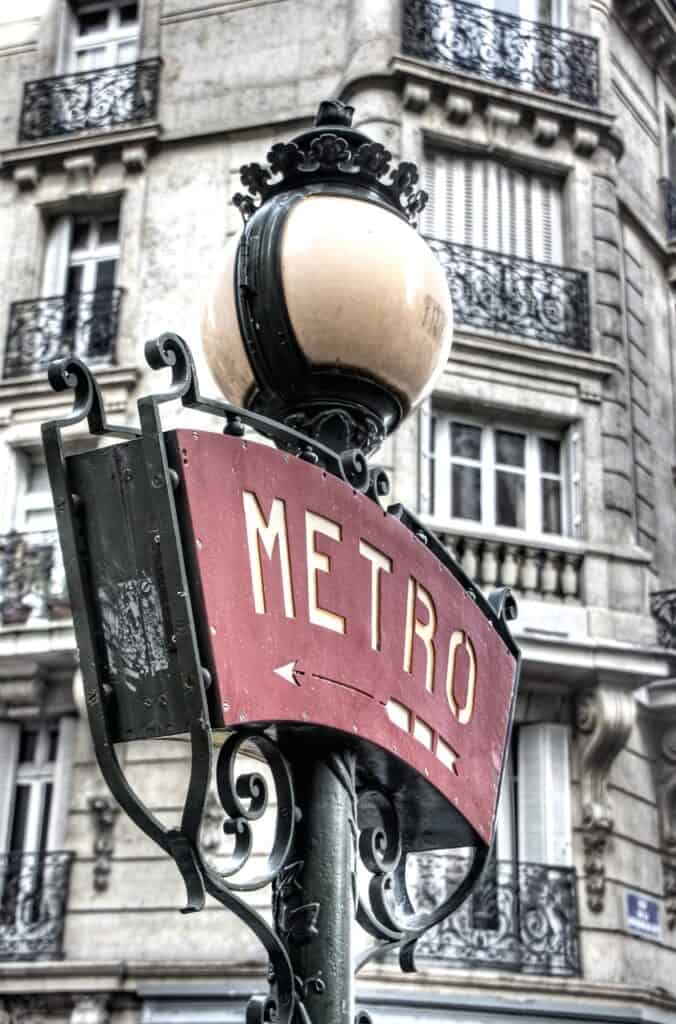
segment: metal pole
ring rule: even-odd
[[[274,907],[277,930],[287,945],[294,972],[298,979],[298,993],[313,1024],[353,1024],[355,1013],[354,1006],[351,937],[355,908],[356,882],[356,834],[355,755],[348,751],[308,748],[305,740],[298,740],[303,753],[289,753],[293,769],[297,806],[300,812],[293,852],[283,879],[276,886]]]

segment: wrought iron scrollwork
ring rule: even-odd
[[[651,613],[656,622],[657,630],[657,641],[660,646],[669,649],[676,649],[676,590],[655,591],[650,596],[650,603]]]
[[[54,960],[61,958],[65,914],[73,856],[72,852],[13,852],[0,855],[0,961],[17,961],[47,959]]]
[[[565,976],[578,974],[580,969],[577,930],[575,869],[528,863],[515,863],[489,860],[478,884],[464,905],[420,940],[419,955],[444,959],[458,965],[500,968],[527,973]],[[466,870],[467,858],[436,854],[421,855],[412,885],[422,906],[430,905]]]
[[[16,302],[11,305],[3,371],[6,378],[43,372],[53,360],[77,354],[88,361],[110,361],[113,357],[118,328],[120,308],[123,290],[119,288],[108,288]]]
[[[242,436],[246,427],[273,441],[277,447],[304,460],[317,464],[335,475],[358,491],[375,496],[387,493],[387,477],[381,468],[370,468],[363,453],[357,449],[351,449],[339,454],[324,444],[287,425],[257,413],[218,400],[201,397],[193,359],[188,347],[183,339],[172,333],[166,333],[147,343],[145,348],[146,360],[153,369],[170,368],[172,372],[171,397],[180,399],[185,407],[198,410],[225,420],[224,433]]]
[[[406,55],[444,65],[455,70],[514,85],[550,93],[571,101],[594,107],[599,105],[599,67],[598,42],[595,38],[544,23],[532,21],[458,0],[406,0],[403,6],[403,50]]]
[[[27,82],[24,87],[19,134],[19,141],[32,141],[82,131],[88,131],[151,120],[156,117],[161,63],[161,58],[152,58],[143,61]]]
[[[590,351],[590,310],[588,277],[585,272],[440,240],[428,237],[428,243],[445,269],[453,301],[454,315],[457,323],[485,330],[503,332],[584,351]]]
[[[366,893],[360,893],[356,918],[364,930],[379,941],[364,952],[356,963],[358,971],[377,954],[398,949],[401,969],[407,972],[415,971],[415,947],[425,933],[450,915],[465,901],[484,867],[487,849],[476,848],[472,859],[467,861],[464,877],[456,878],[434,907],[416,911],[408,885],[407,866],[408,854],[403,847],[397,812],[393,802],[382,792],[369,790],[359,794],[359,816],[360,824],[359,849],[362,865],[371,876]]]

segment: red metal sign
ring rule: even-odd
[[[374,743],[419,772],[465,817],[484,841],[490,842],[515,680],[516,658],[463,586],[413,534],[369,499],[317,467],[263,445],[210,433],[176,432],[187,514],[184,526],[199,572],[217,697],[216,727],[263,722],[290,722],[326,726]]]

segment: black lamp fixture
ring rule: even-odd
[[[287,143],[277,143],[269,150],[267,168],[255,162],[241,168],[241,180],[247,191],[233,197],[245,220],[242,231],[229,242],[203,312],[202,335],[207,361],[217,383],[229,401],[292,427],[340,453],[355,448],[366,454],[373,452],[430,390],[449,357],[452,335],[452,306],[445,275],[435,256],[414,228],[428,195],[416,189],[419,174],[414,164],[406,162],[392,168],[392,155],[385,147],[352,128],[353,108],[337,101],[322,102],[313,127]]]

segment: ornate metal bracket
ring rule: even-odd
[[[614,825],[612,803],[608,791],[608,776],[614,761],[627,742],[636,717],[635,701],[630,693],[607,686],[600,686],[583,694],[577,704],[577,727],[581,735],[580,750],[580,770],[583,838],[585,861],[585,884],[588,908],[597,914],[603,910],[605,893],[605,857],[608,840]]]
[[[94,889],[98,892],[105,892],[108,888],[114,850],[113,834],[116,820],[119,813],[119,808],[108,795],[95,795],[88,798],[87,804],[93,820],[94,832],[93,852],[95,859],[93,871],[93,881]]]
[[[55,390],[73,389],[75,401],[72,415],[43,426],[43,436],[65,561],[75,567],[69,581],[90,725],[100,767],[115,800],[137,825],[174,860],[186,884],[187,912],[201,909],[207,892],[232,912],[263,944],[270,961],[270,993],[250,1000],[246,1024],[311,1024],[310,1004],[323,993],[325,982],[318,969],[298,972],[295,945],[312,944],[321,925],[319,900],[306,900],[302,847],[297,842],[309,803],[297,796],[306,753],[287,737],[274,737],[267,729],[241,726],[228,735],[216,763],[217,792],[224,814],[223,831],[232,847],[226,864],[211,865],[205,852],[214,848],[213,832],[219,813],[209,793],[213,755],[206,694],[211,680],[201,663],[173,494],[177,476],[169,467],[160,414],[161,404],[178,399],[184,406],[223,419],[225,433],[240,437],[248,426],[295,457],[317,464],[377,502],[389,489],[383,471],[370,468],[360,451],[337,453],[319,441],[259,414],[201,396],[189,348],[177,335],[165,334],[146,345],[146,359],[153,369],[171,368],[171,387],[164,393],[139,399],[140,432],[124,427],[109,427],[96,381],[82,361],[72,358],[50,366],[49,379]],[[155,550],[165,589],[165,619],[172,635],[174,654],[183,691],[177,711],[188,728],[191,744],[191,774],[179,828],[167,829],[132,790],[116,754],[112,720],[106,709],[119,696],[111,684],[111,667],[101,653],[101,632],[94,615],[86,561],[81,558],[80,498],[72,491],[61,431],[85,419],[93,435],[113,435],[140,442],[152,509]],[[359,960],[358,968],[381,950],[399,949],[403,970],[414,970],[414,950],[420,936],[459,907],[472,889],[484,865],[488,849],[480,843],[465,876],[436,907],[417,912],[407,889],[406,860],[409,854],[396,807],[359,767],[356,753],[347,744],[343,755],[321,755],[347,798],[340,826],[354,852],[351,874],[357,919],[377,943]],[[457,577],[515,653],[518,672],[519,654],[504,623],[516,615],[515,601],[507,588],[494,593],[488,603],[435,537],[400,505],[389,509]],[[247,878],[243,869],[252,863],[254,824],[268,808],[268,784],[260,771],[242,770],[240,757],[251,752],[268,765],[276,797],[277,813],[272,847],[257,877]],[[94,798],[89,805],[97,826],[95,886],[104,889],[109,875],[115,806],[105,798]],[[275,930],[241,898],[240,894],[269,886],[273,884]],[[357,854],[371,877],[365,892],[357,893],[356,875]],[[206,806],[212,835],[199,843]]]

